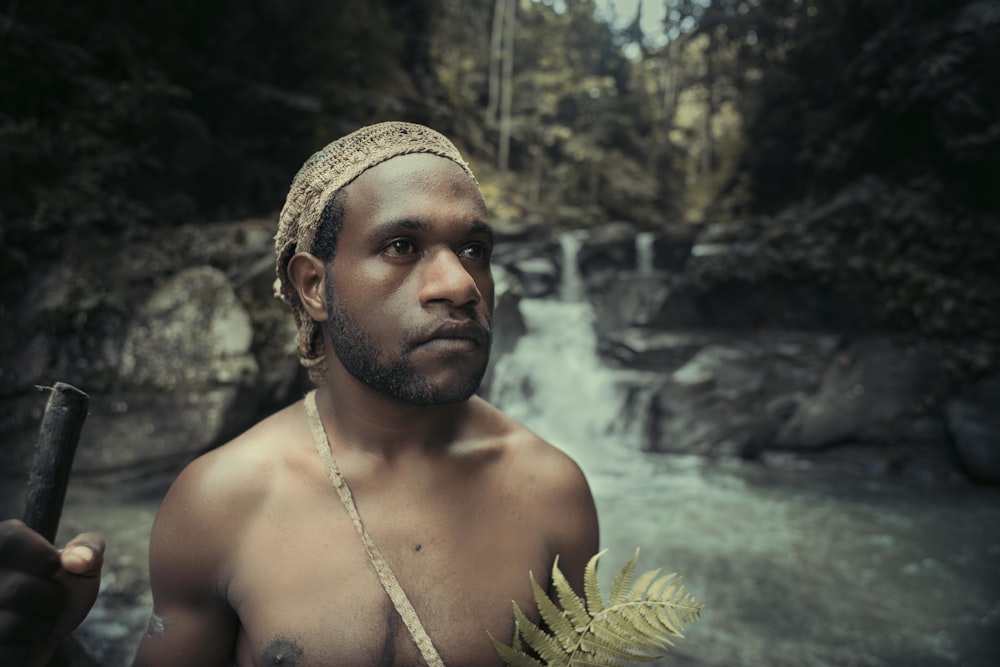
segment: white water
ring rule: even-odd
[[[664,665],[729,667],[956,666],[994,667],[1000,663],[1000,494],[990,488],[912,487],[899,480],[850,478],[806,470],[776,470],[735,462],[715,464],[695,459],[644,454],[623,420],[624,397],[618,387],[621,372],[603,366],[597,355],[593,308],[579,298],[567,301],[525,299],[520,306],[528,329],[513,351],[498,361],[490,394],[493,403],[572,456],[586,473],[598,504],[603,544],[612,550],[602,561],[601,578],[605,585],[638,544],[642,547],[640,572],[659,566],[684,573],[690,591],[708,604],[702,619],[691,625]],[[564,244],[568,271],[561,294],[573,296],[581,283],[574,270],[578,238]]]
[[[635,239],[637,260],[636,270],[641,275],[650,275],[654,270],[653,256],[654,252],[653,243],[654,238],[652,232],[638,232]]]
[[[570,455],[584,470],[596,495],[617,490],[623,478],[642,474],[643,467],[637,459],[635,437],[624,429],[620,419],[624,400],[618,390],[614,371],[602,365],[597,356],[592,307],[585,302],[568,303],[548,300],[526,299],[520,303],[528,334],[521,338],[513,352],[498,361],[490,394],[495,405]]]

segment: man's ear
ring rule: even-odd
[[[326,274],[326,266],[324,262],[310,253],[304,252],[298,252],[290,259],[287,268],[287,273],[297,291],[300,300],[309,316],[315,321],[323,321],[327,319],[325,282]]]

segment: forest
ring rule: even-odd
[[[0,454],[0,516],[18,516],[42,409],[41,389],[60,379],[91,394],[61,533],[96,530],[109,538],[101,597],[79,634],[108,667],[128,664],[149,619],[147,537],[162,495],[183,465],[303,395],[307,383],[295,357],[294,326],[273,293],[273,235],[290,180],[310,153],[362,125],[390,119],[425,123],[454,139],[477,175],[498,240],[492,263],[498,284],[493,360],[483,396],[575,458],[593,488],[609,563],[642,544],[644,559],[683,572],[707,611],[668,662],[673,665],[996,665],[1000,501],[1000,78],[1000,1],[986,0],[180,0],[8,0],[0,11]],[[576,267],[585,298],[565,299],[557,282]],[[562,241],[583,239],[572,263]]]
[[[472,159],[496,224],[574,229],[620,219],[650,230],[665,224],[731,221],[762,249],[747,271],[814,280],[863,280],[875,285],[885,326],[950,337],[997,335],[998,169],[1000,133],[997,31],[1000,5],[987,0],[666,0],[661,29],[646,35],[641,6],[613,22],[590,0],[401,0],[158,2],[13,0],[0,21],[0,208],[4,286],[28,265],[86,237],[135,238],[169,225],[275,215],[291,176],[311,151],[363,123],[395,118],[427,123],[449,134]],[[858,202],[813,225],[806,213],[845,197]]]

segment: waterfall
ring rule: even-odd
[[[580,302],[584,300],[585,294],[582,278],[580,274],[578,260],[579,251],[582,245],[584,233],[580,232],[570,232],[559,235],[559,241],[563,258],[563,265],[560,288],[560,297],[563,302]]]
[[[635,239],[636,255],[636,270],[639,275],[650,275],[654,270],[653,256],[654,252],[653,243],[654,237],[651,232],[638,232]]]
[[[583,299],[582,281],[576,266],[576,256],[581,244],[580,237],[567,235],[561,238],[564,256],[561,299],[522,299],[520,307],[527,331],[512,351],[498,360],[489,395],[495,405],[571,456],[584,470],[596,495],[620,487],[620,477],[638,465],[636,438],[621,425],[625,396],[620,389],[616,371],[603,365],[597,354],[597,337],[594,329],[595,313],[590,303]]]

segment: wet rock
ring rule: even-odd
[[[636,231],[632,224],[617,222],[601,226],[587,231],[586,242],[581,245],[577,258],[577,268],[585,279],[585,286],[588,293],[600,293],[609,281],[613,279],[622,271],[634,270],[637,264],[636,257]]]
[[[712,339],[711,335],[681,331],[668,331],[638,327],[631,327],[623,330],[611,332],[599,340],[599,352],[607,358],[615,360],[626,367],[639,369],[672,370],[677,368],[688,360]]]
[[[232,433],[230,423],[238,414],[239,387],[233,385],[205,386],[194,385],[184,389],[176,388],[168,392],[155,389],[137,389],[122,393],[103,394],[93,397],[74,463],[74,470],[82,474],[96,474],[129,479],[166,470],[176,470]]]
[[[521,337],[527,333],[526,325],[519,307],[522,296],[522,288],[519,282],[500,267],[494,269],[496,292],[493,322],[493,336],[489,366],[481,384],[480,394],[489,398],[489,388],[492,386],[495,368],[500,359],[512,351]]]
[[[195,267],[180,272],[160,286],[140,308],[130,325],[123,344],[120,377],[125,385],[171,390],[186,386],[214,383],[225,385],[252,384],[259,370],[251,351],[253,335],[250,319],[224,273],[212,267]]]
[[[604,285],[602,290],[592,295],[591,300],[600,316],[596,322],[598,334],[617,332],[630,327],[641,327],[651,324],[671,295],[673,281],[671,275],[664,272],[657,272],[643,275],[631,273],[620,273]],[[608,349],[615,347],[613,342]]]
[[[995,376],[985,380],[975,387],[968,397],[955,398],[946,405],[947,424],[964,467],[973,478],[979,481],[993,483],[1000,483],[1000,414],[997,410],[1000,405],[1000,376]]]
[[[799,396],[815,391],[820,378],[817,370],[824,367],[835,344],[835,339],[811,337],[793,333],[738,337],[702,334],[701,345],[687,361],[667,372],[649,398],[644,449],[651,451],[718,456],[756,457],[760,450],[772,446],[777,431],[794,411]],[[677,338],[682,348],[695,346],[696,338]]]
[[[154,232],[125,244],[97,240],[81,244],[60,261],[34,267],[35,275],[2,308],[20,323],[17,336],[10,329],[0,335],[0,439],[0,468],[4,475],[21,476],[27,471],[45,398],[33,385],[49,385],[58,380],[74,384],[91,395],[91,413],[83,428],[75,469],[116,479],[170,469],[232,436],[303,393],[308,384],[295,356],[295,327],[286,307],[273,297],[273,220],[247,220],[215,225],[196,225]]]
[[[794,415],[779,433],[776,444],[785,447],[817,449],[836,444],[856,442],[909,443],[947,443],[947,433],[938,407],[949,391],[948,378],[942,357],[934,350],[918,344],[900,345],[884,338],[871,338],[856,342],[839,352],[829,366],[823,370],[823,382],[817,392],[804,397]]]
[[[542,298],[557,294],[561,278],[561,268],[557,260],[559,253],[557,244],[550,239],[542,241],[519,238],[505,240],[499,238],[494,250],[492,259],[493,269],[502,268],[508,281],[516,282],[519,295],[529,298]]]

